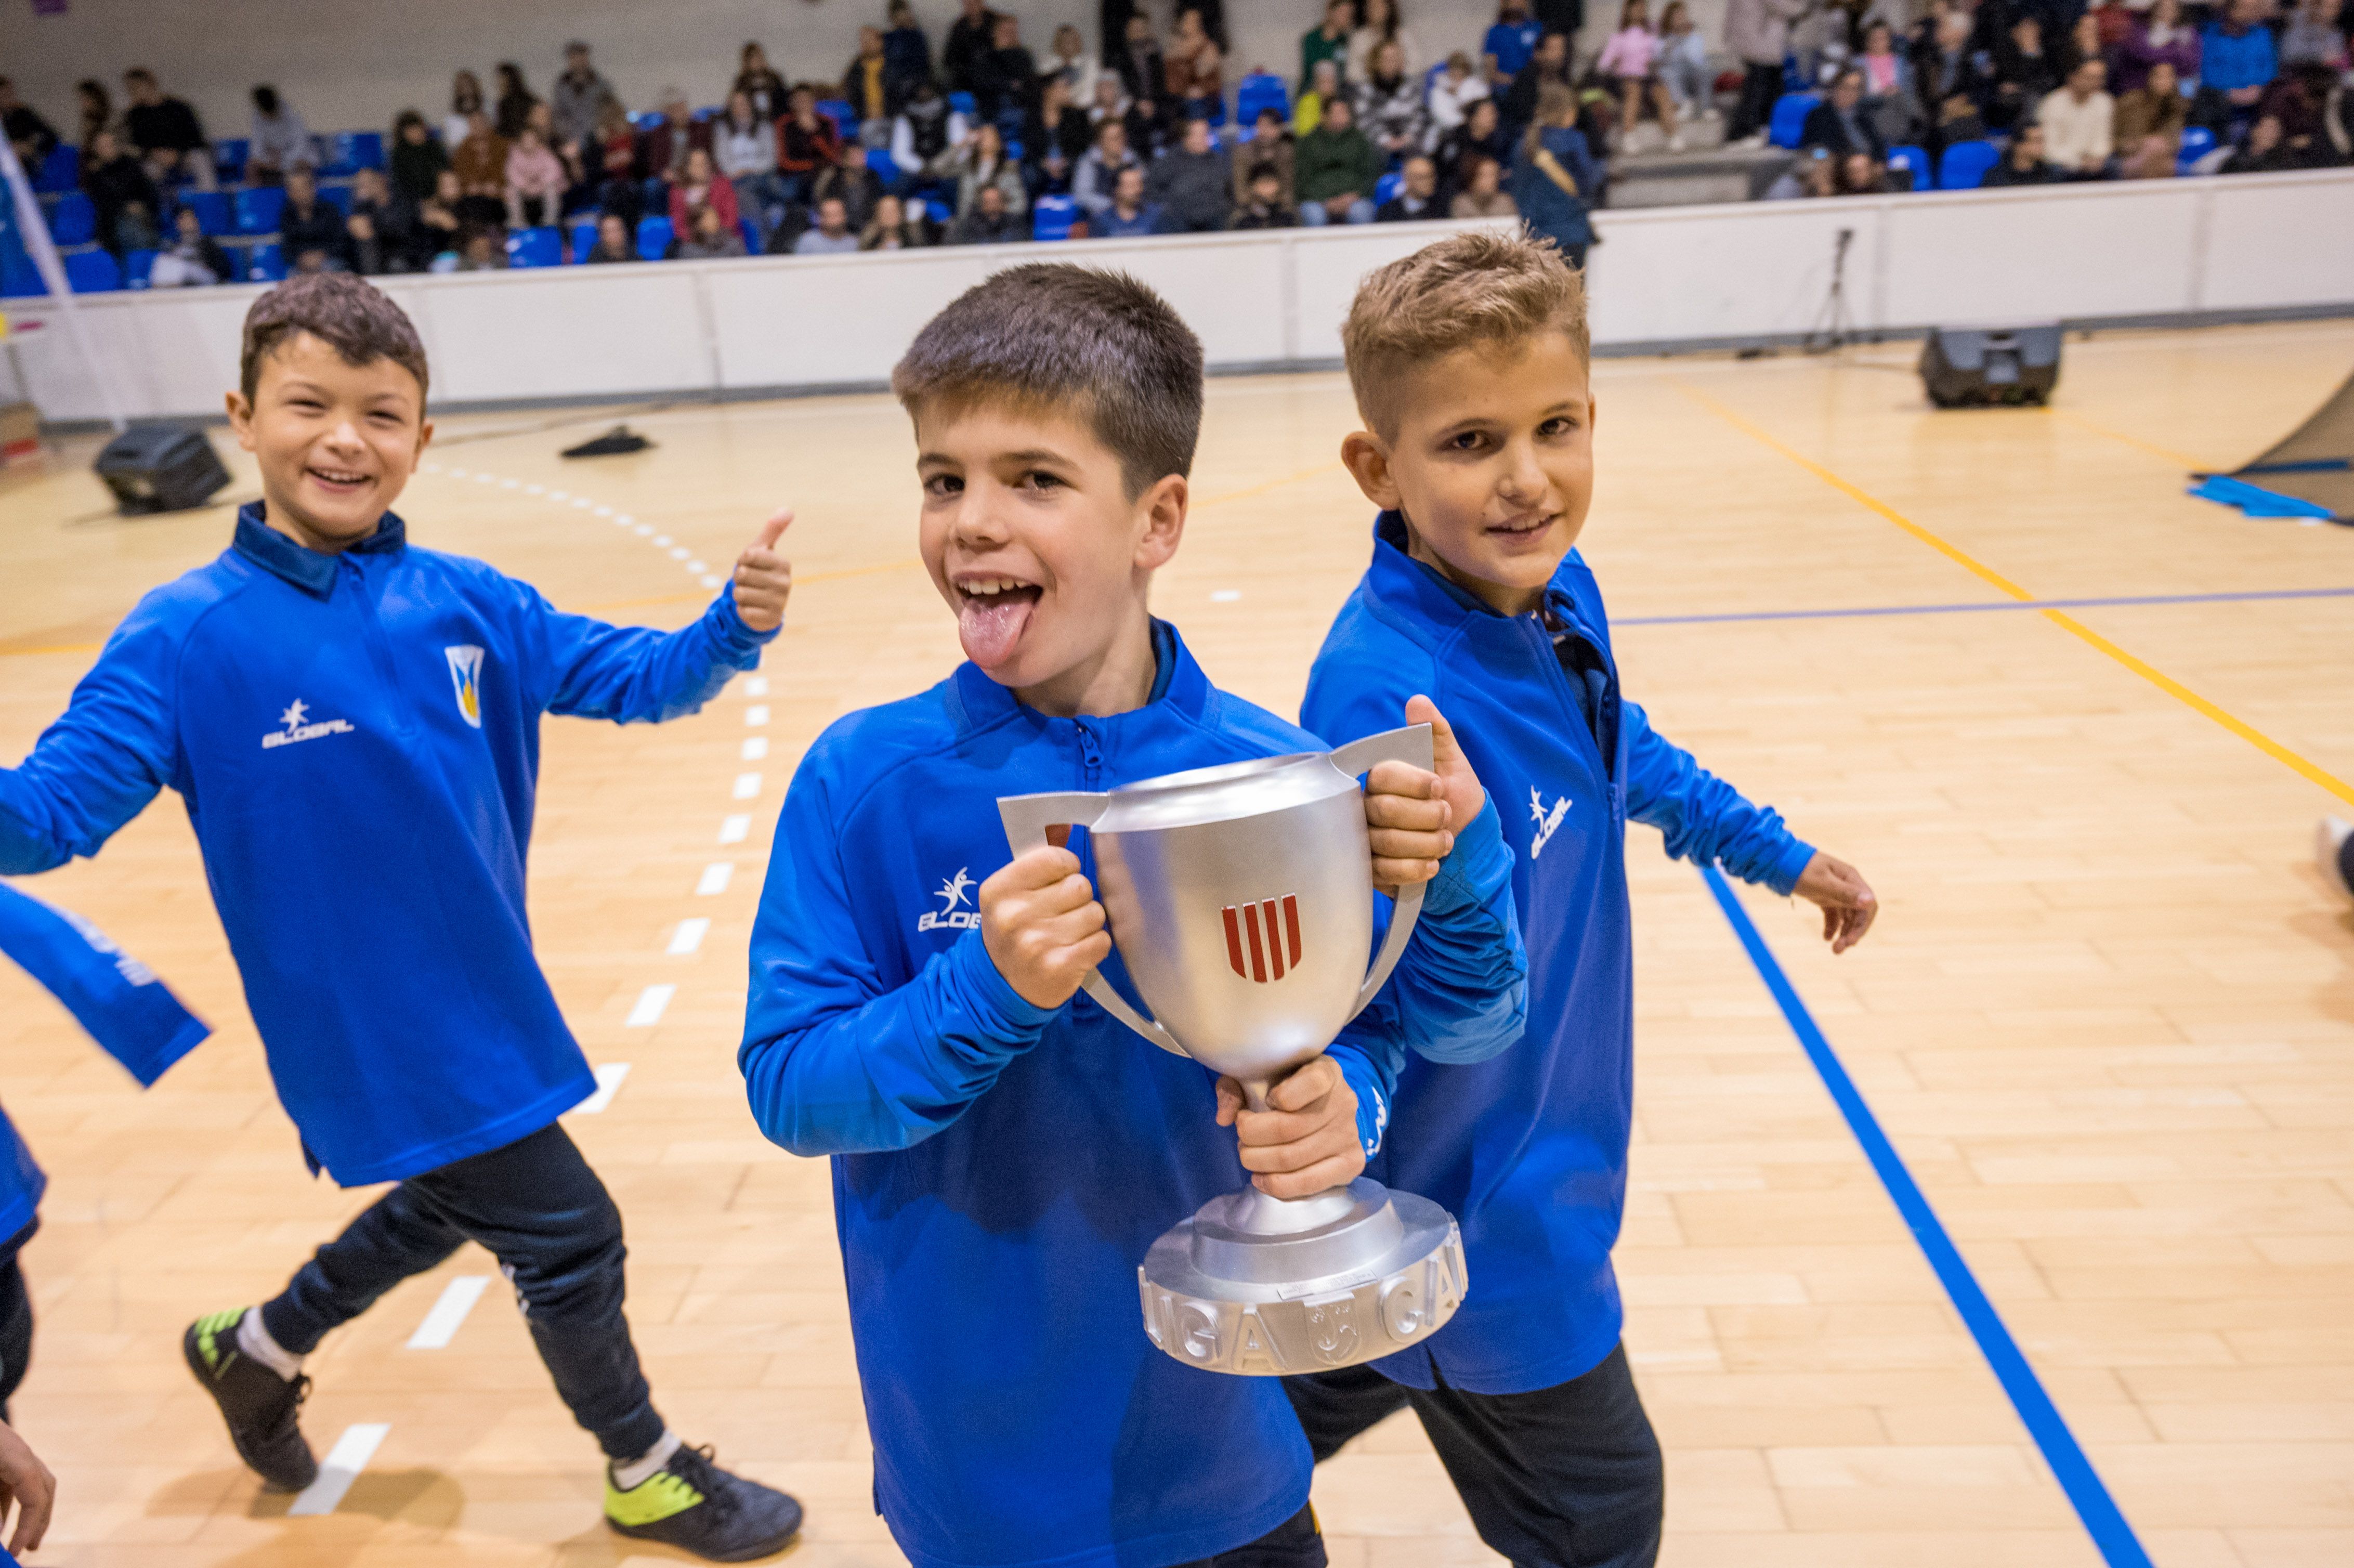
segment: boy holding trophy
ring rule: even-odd
[[[1307,1501],[1310,1456],[1274,1379],[1207,1375],[1156,1351],[1140,1323],[1138,1266],[1164,1226],[1245,1179],[1273,1198],[1299,1199],[1352,1181],[1380,1145],[1392,1081],[1407,1047],[1453,1061],[1492,1055],[1520,1035],[1523,969],[1499,821],[1435,707],[1419,697],[1391,715],[1434,726],[1436,771],[1388,761],[1373,769],[1363,808],[1376,885],[1425,887],[1422,916],[1394,979],[1330,1047],[1246,1106],[1242,1086],[1146,1045],[1079,988],[1098,966],[1118,969],[1087,840],[1010,852],[995,801],[1027,792],[1095,790],[1184,770],[1324,748],[1310,736],[1215,688],[1146,600],[1153,573],[1180,545],[1203,396],[1201,346],[1164,302],[1133,280],[1063,265],[1004,270],[966,293],[926,326],[894,375],[919,444],[920,551],[969,659],[933,690],[840,720],[811,747],[787,796],[756,929],[742,1068],[762,1131],[795,1153],[832,1155],[838,1223],[875,1464],[876,1508],[918,1568],[1185,1564],[1317,1568],[1325,1553]]]

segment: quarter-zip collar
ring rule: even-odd
[[[1412,556],[1403,515],[1393,510],[1379,514],[1374,524],[1374,555],[1367,578],[1377,598],[1410,618],[1452,630],[1479,615],[1501,622],[1522,618],[1508,617]],[[1607,654],[1602,640],[1587,630],[1570,587],[1577,558],[1574,551],[1565,554],[1546,587],[1546,601],[1557,615]]]
[[[338,555],[315,552],[267,525],[265,503],[257,500],[239,509],[232,548],[245,559],[313,596],[323,599],[330,595],[336,577]],[[388,554],[405,549],[405,524],[397,514],[387,510],[370,536],[348,547],[345,553]]]
[[[1172,624],[1154,619],[1150,625],[1156,661],[1156,681],[1144,706],[1128,714],[1057,719],[1021,704],[1011,690],[992,680],[970,661],[959,665],[953,678],[957,706],[967,727],[980,730],[1012,717],[1042,733],[1052,726],[1075,726],[1101,732],[1116,731],[1131,719],[1164,708],[1197,720],[1208,708],[1212,686]]]

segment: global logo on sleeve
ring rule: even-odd
[[[1530,804],[1531,814],[1535,825],[1530,853],[1532,861],[1539,857],[1546,844],[1561,824],[1571,804],[1570,797],[1559,797],[1550,810],[1544,806],[1541,793],[1532,786]]]
[[[279,716],[281,729],[265,734],[261,739],[262,748],[269,749],[315,739],[327,736],[353,732],[354,726],[341,718],[308,723],[309,708],[299,697]]]
[[[484,658],[483,648],[473,645],[445,646],[444,652],[453,683],[457,705],[461,716],[469,726],[478,729],[482,727],[480,691],[480,679]]]
[[[960,930],[978,927],[981,921],[978,910],[961,907],[971,896],[972,883],[967,867],[960,867],[954,876],[946,880],[931,896],[943,901],[943,909],[926,913],[918,918],[917,931],[926,932],[940,929]]]

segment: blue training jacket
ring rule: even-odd
[[[1436,1369],[1451,1386],[1479,1393],[1525,1393],[1590,1372],[1619,1340],[1622,1310],[1608,1255],[1621,1227],[1632,1095],[1631,945],[1623,841],[1628,817],[1662,830],[1667,852],[1788,893],[1812,853],[1771,810],[1752,804],[1652,729],[1641,707],[1621,698],[1603,601],[1591,572],[1573,551],[1550,581],[1548,607],[1603,655],[1610,669],[1599,705],[1602,734],[1616,736],[1608,763],[1582,715],[1547,632],[1533,615],[1504,617],[1408,556],[1401,520],[1387,513],[1377,521],[1373,563],[1331,627],[1310,673],[1302,723],[1340,743],[1380,729],[1410,694],[1427,694],[1438,704],[1497,806],[1514,854],[1513,892],[1530,957],[1527,1041],[1477,1065],[1408,1062],[1399,1080],[1390,1135],[1374,1176],[1447,1205],[1462,1224],[1470,1288],[1455,1319],[1426,1343],[1376,1363],[1393,1380],[1430,1389]]]
[[[1309,1492],[1310,1452],[1277,1382],[1190,1369],[1150,1346],[1142,1329],[1136,1271],[1157,1234],[1245,1180],[1232,1130],[1215,1126],[1213,1075],[1139,1038],[1082,993],[1056,1011],[1032,1007],[1000,977],[981,941],[973,889],[1011,859],[994,801],[1002,795],[1111,787],[1178,770],[1325,747],[1289,725],[1215,688],[1163,626],[1161,686],[1147,706],[1110,717],[1052,718],[1026,707],[969,662],[928,693],[840,720],[806,754],[787,798],[752,941],[750,993],[740,1063],[762,1131],[797,1154],[834,1156],[833,1182],[858,1362],[875,1450],[876,1507],[918,1568],[1026,1564],[1134,1568],[1193,1561],[1254,1541],[1299,1510]],[[1394,977],[1331,1051],[1360,1099],[1360,1137],[1377,1149],[1392,1082],[1407,1046],[1468,1060],[1502,1049],[1522,1031],[1524,961],[1511,906],[1509,858],[1491,810],[1459,835]],[[1093,877],[1084,833],[1072,842]]]
[[[183,796],[279,1094],[312,1160],[347,1186],[402,1179],[514,1141],[547,1125],[596,1087],[531,950],[525,878],[543,712],[635,722],[691,714],[760,652],[726,593],[695,624],[675,632],[618,628],[556,610],[535,590],[477,561],[408,546],[401,519],[388,513],[369,540],[334,556],[312,552],[266,526],[258,503],[241,512],[231,549],[144,598],[115,632],[63,715],[17,768],[0,771],[0,873],[36,872],[93,853],[167,785]]]

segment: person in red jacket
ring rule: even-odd
[[[787,114],[778,122],[779,170],[792,202],[807,202],[812,180],[819,170],[835,164],[840,147],[840,133],[831,118],[817,111],[814,93],[805,87],[793,90]]]

